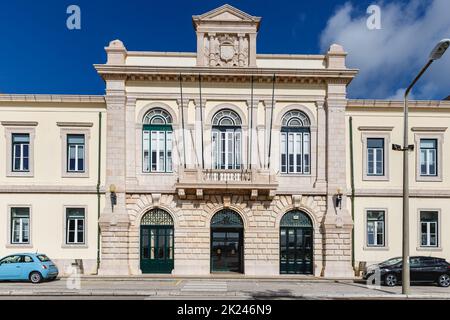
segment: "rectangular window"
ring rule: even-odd
[[[30,208],[11,208],[11,244],[30,244]]]
[[[367,212],[367,247],[381,247],[385,246],[385,212],[380,210],[372,210]]]
[[[281,132],[281,169],[282,173],[297,173],[310,174],[310,134],[305,132]]]
[[[29,162],[30,140],[30,134],[12,134],[12,172],[29,172]]]
[[[421,247],[438,247],[438,222],[439,216],[438,212],[432,211],[421,211],[420,214],[420,219],[421,241]]]
[[[66,244],[85,244],[85,208],[66,208]]]
[[[67,137],[67,172],[85,172],[85,136],[82,134],[68,134]]]
[[[237,170],[241,169],[242,165],[242,137],[241,132],[234,129],[227,129],[223,131],[213,130],[212,135],[212,154],[213,168],[223,170]]]
[[[437,139],[420,139],[420,172],[421,176],[437,176],[438,171],[437,166]]]
[[[173,146],[173,132],[164,130],[143,130],[143,172],[149,173],[150,172],[158,172],[162,173],[167,172],[172,172],[173,168],[173,154],[172,150]]]
[[[367,176],[384,176],[384,138],[367,138]]]

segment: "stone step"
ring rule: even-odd
[[[213,281],[215,282],[197,281],[188,281],[181,289],[182,292],[188,292],[186,291],[193,292],[227,292],[228,290],[227,283],[225,282],[221,282]]]

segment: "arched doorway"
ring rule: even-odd
[[[243,222],[239,214],[231,210],[227,209],[216,213],[211,221],[211,272],[227,272],[244,273],[244,227]]]
[[[294,210],[285,214],[280,223],[280,274],[313,274],[313,244],[314,234],[312,222],[308,215],[302,211]]]
[[[174,268],[174,225],[172,217],[166,211],[159,209],[153,209],[144,215],[141,221],[140,234],[140,265],[142,273],[147,274],[171,274]]]

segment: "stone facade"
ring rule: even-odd
[[[160,264],[149,270],[143,261],[156,254],[173,256],[162,270],[178,276],[215,274],[213,258],[221,254],[214,246],[214,218],[224,210],[237,216],[231,237],[242,234],[239,263],[244,276],[283,276],[283,243],[289,235],[295,235],[298,262],[312,269],[294,270],[290,274],[308,274],[333,278],[352,277],[362,264],[375,263],[401,255],[401,169],[401,157],[390,149],[389,143],[400,143],[402,139],[402,101],[347,100],[347,87],[358,72],[346,66],[346,51],[334,43],[324,55],[281,55],[257,54],[256,47],[261,19],[226,5],[192,19],[197,38],[197,53],[177,53],[128,51],[122,41],[114,40],[106,48],[106,63],[94,65],[106,84],[106,96],[0,95],[0,148],[6,148],[6,161],[0,167],[0,218],[5,228],[0,229],[2,255],[39,250],[49,255],[63,271],[74,265],[86,274],[113,275],[135,275],[161,272]],[[450,101],[410,101],[410,140],[417,145],[411,156],[411,210],[411,255],[431,255],[450,259],[450,234],[443,232],[450,221],[447,210],[450,206],[450,168],[443,160],[450,157],[448,122],[450,118]],[[86,136],[86,171],[74,175],[66,169],[68,132]],[[12,137],[14,133],[30,133],[30,171],[12,172]],[[66,207],[85,208],[85,240],[75,245],[67,242]],[[420,142],[423,137],[436,139],[438,171],[435,177],[422,177],[420,173]],[[29,207],[30,239],[23,243],[12,243],[11,219],[13,207]],[[384,176],[368,177],[368,138],[384,138]],[[439,218],[437,240],[432,246],[422,245],[421,216],[422,211],[433,212]],[[382,243],[375,246],[368,241],[368,211],[384,212]],[[144,225],[147,216],[156,211],[164,211],[167,225]],[[164,230],[158,243],[174,241],[164,249],[151,242],[145,232]],[[287,169],[285,148],[302,157],[294,161],[296,169]],[[214,123],[215,116],[225,111],[229,116],[227,124],[221,127]],[[156,110],[165,116],[150,125],[146,116]],[[152,130],[165,139],[164,146],[156,147],[156,138],[151,141]],[[297,126],[286,127],[286,117],[292,114]],[[157,161],[164,161],[164,169],[159,171]],[[222,225],[221,235],[231,230]],[[155,160],[150,171],[150,157]]]
[[[129,266],[131,274],[141,274],[139,268],[140,251],[139,232],[141,217],[153,208],[162,208],[171,214],[174,219],[175,237],[175,275],[205,275],[210,273],[210,221],[214,214],[224,208],[229,208],[239,213],[244,221],[244,249],[245,257],[244,266],[246,275],[257,276],[272,276],[279,275],[279,233],[280,221],[284,214],[295,209],[300,209],[308,213],[314,223],[314,274],[319,277],[322,273],[325,249],[330,250],[329,255],[345,255],[350,245],[349,240],[341,231],[335,234],[340,234],[339,239],[330,234],[330,240],[324,240],[325,236],[320,226],[326,211],[326,199],[322,196],[310,196],[300,197],[297,203],[293,203],[292,196],[276,196],[272,201],[264,197],[253,200],[246,194],[233,194],[228,205],[224,203],[222,192],[205,195],[201,201],[194,195],[190,195],[181,201],[176,195],[164,194],[155,196],[151,194],[127,194],[127,208],[130,219],[128,234],[128,247]]]

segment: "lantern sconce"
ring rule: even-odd
[[[111,203],[112,211],[114,211],[114,206],[117,205],[117,201],[116,186],[113,184],[111,184],[109,190],[110,191]]]
[[[335,204],[336,208],[342,209],[342,204],[343,194],[341,189],[339,189],[338,188],[337,193],[335,197]]]

